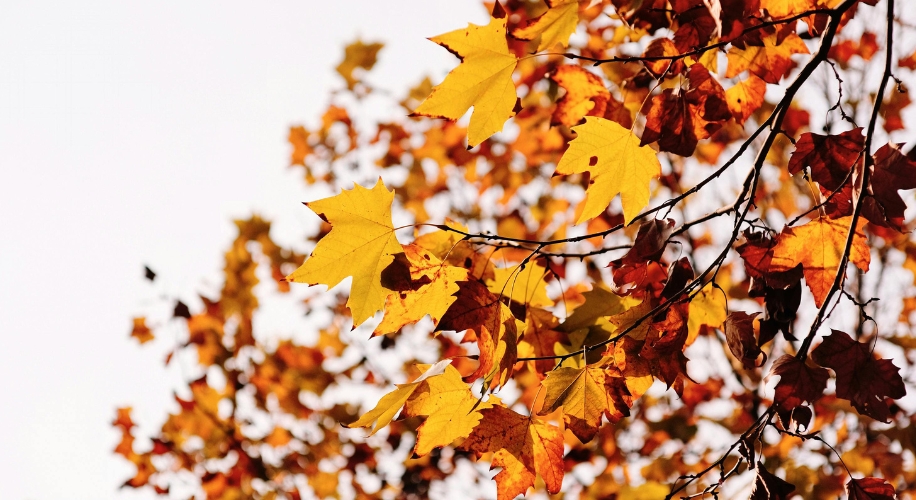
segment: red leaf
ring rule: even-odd
[[[890,143],[882,147],[875,153],[873,170],[869,186],[869,196],[864,200],[863,215],[871,222],[880,226],[891,227],[899,231],[903,230],[904,222],[904,215],[907,205],[901,197],[898,190],[916,189],[916,162],[911,161],[900,149],[901,145]]]
[[[864,138],[859,127],[836,135],[823,135],[811,133],[803,133],[796,144],[796,150],[792,153],[788,166],[789,172],[794,175],[806,167],[810,167],[812,179],[831,191],[837,190],[847,178],[852,166],[863,159]]]
[[[888,422],[890,415],[885,398],[899,399],[906,395],[906,389],[897,367],[889,359],[874,359],[869,344],[855,341],[842,331],[832,330],[832,334],[826,338],[811,354],[812,359],[819,364],[832,369],[836,374],[836,393],[838,397],[849,400],[859,413],[883,422]]]
[[[897,498],[895,489],[882,478],[870,477],[866,477],[861,479],[850,479],[846,486],[847,492],[849,496],[849,500],[893,500]]]
[[[811,367],[793,356],[783,355],[772,366],[771,375],[779,375],[780,379],[775,388],[774,402],[780,405],[784,410],[791,410],[804,403],[812,403],[821,397],[826,387],[829,374],[826,369],[819,367]]]
[[[758,347],[754,332],[753,324],[753,320],[759,313],[748,314],[741,311],[736,311],[729,314],[725,323],[725,333],[728,346],[732,354],[741,362],[745,369],[752,369],[758,367],[758,358],[763,354],[763,360],[761,364],[766,362],[766,356]]]

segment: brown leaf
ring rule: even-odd
[[[750,500],[787,500],[792,497],[795,489],[794,485],[770,473],[761,462],[757,462],[757,476]]]
[[[827,384],[829,374],[826,369],[815,366],[810,366],[793,356],[783,355],[773,364],[770,376],[779,375],[780,379],[776,386],[774,400],[780,407],[786,410],[792,410],[805,403],[812,403],[822,396]]]
[[[762,353],[758,346],[754,331],[753,320],[759,313],[748,314],[741,311],[730,312],[725,322],[725,335],[729,349],[734,356],[741,362],[745,369],[751,369],[756,368],[766,362],[766,355]],[[758,361],[761,355],[763,355],[763,359],[758,365]]]
[[[856,341],[843,331],[833,330],[831,335],[827,336],[819,346],[812,351],[811,356],[814,361],[821,365],[831,369],[836,373],[836,391],[837,397],[849,400],[860,414],[867,415],[882,422],[889,422],[890,414],[886,398],[898,399],[906,396],[906,388],[897,368],[889,359],[875,359],[872,353],[870,344]]]
[[[850,500],[895,500],[897,497],[894,487],[888,483],[884,478],[866,477],[859,479],[852,479],[847,483],[846,488]]]

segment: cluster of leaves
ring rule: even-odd
[[[274,243],[260,217],[238,222],[239,236],[226,255],[225,284],[218,299],[203,298],[199,314],[178,301],[171,320],[186,323],[187,336],[177,351],[196,351],[203,378],[193,379],[147,452],[135,448],[129,409],[120,409],[115,423],[124,436],[116,451],[138,467],[129,487],[152,486],[163,494],[192,477],[208,498],[299,498],[305,490],[319,497],[427,497],[455,476],[479,483],[470,461],[494,468],[497,497],[506,500],[533,490],[592,498],[824,498],[883,499],[916,495],[916,417],[895,401],[906,397],[916,346],[909,332],[916,305],[915,283],[899,270],[916,271],[916,249],[902,191],[916,188],[916,159],[888,137],[902,126],[901,112],[909,103],[902,80],[916,65],[916,55],[896,60],[894,0],[549,0],[490,3],[490,21],[431,38],[462,60],[437,87],[427,79],[409,92],[392,122],[359,121],[367,102],[392,100],[366,80],[382,45],[354,43],[337,69],[346,82],[315,128],[291,127],[292,164],[304,168],[304,181],[339,193],[306,204],[322,221],[307,258]],[[253,331],[258,264],[268,264],[280,292],[293,282],[328,286],[328,293],[306,291],[305,308],[324,325],[310,343],[271,340]],[[369,386],[387,390],[373,407],[353,389]],[[145,318],[136,318],[133,334],[143,343],[154,336]]]

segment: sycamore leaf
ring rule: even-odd
[[[523,269],[518,265],[512,267],[494,269],[495,278],[487,283],[488,289],[495,294],[507,297],[520,304],[536,307],[551,307],[554,303],[547,295],[545,277],[547,272],[545,267],[535,262],[527,262]]]
[[[847,493],[850,500],[895,500],[897,497],[894,487],[883,478],[871,477],[867,477],[859,479],[850,479],[846,486]]]
[[[374,426],[369,436],[374,434],[383,427],[387,426],[417,388],[423,381],[443,374],[450,365],[450,360],[444,360],[432,365],[417,365],[424,373],[418,379],[411,383],[396,385],[397,389],[383,396],[374,409],[368,412],[355,421],[346,426],[350,428]]]
[[[660,150],[684,156],[692,156],[699,140],[707,138],[719,129],[732,116],[725,99],[725,92],[721,86],[705,67],[698,63],[692,66],[688,72],[688,86],[679,90],[667,89],[651,98],[650,106],[646,115],[646,122],[640,146],[657,141]]]
[[[537,49],[538,52],[546,50],[560,44],[564,47],[568,46],[569,37],[575,32],[578,22],[578,0],[546,0],[549,9],[539,17],[527,21],[521,26],[512,31],[512,35],[516,38],[523,40],[532,40],[540,36],[541,39]]]
[[[736,122],[740,125],[744,124],[748,117],[763,105],[766,88],[766,83],[762,79],[752,73],[747,78],[740,81],[725,91],[725,99],[729,109]]]
[[[395,332],[405,325],[415,323],[428,314],[436,325],[456,299],[454,295],[459,289],[458,282],[467,280],[468,269],[445,264],[429,251],[414,243],[403,247],[409,266],[411,283],[416,285],[389,295],[386,302],[384,318],[375,330],[374,335],[385,334]]]
[[[524,495],[534,484],[537,473],[544,479],[548,493],[555,494],[559,492],[564,474],[564,450],[562,429],[534,418],[521,415],[508,408],[501,406],[494,406],[482,411],[483,418],[467,439],[462,444],[460,448],[475,452],[479,458],[483,453],[494,453],[491,462],[491,468],[502,467],[501,471],[494,478],[497,484],[497,496],[499,500],[515,498],[519,495]]]
[[[811,354],[812,359],[819,364],[833,370],[836,374],[836,393],[837,397],[849,400],[858,412],[883,422],[888,422],[890,415],[885,398],[899,399],[906,395],[906,388],[897,368],[889,359],[875,359],[872,353],[870,343],[858,342],[842,331],[834,330]]]
[[[851,216],[838,219],[818,218],[798,227],[786,227],[779,237],[770,262],[770,270],[779,272],[788,271],[801,263],[806,283],[814,297],[816,306],[820,307],[835,279],[838,267],[841,261],[847,235],[851,221]],[[855,232],[848,260],[864,272],[868,270],[870,261],[870,249],[862,229],[864,221],[860,220]]]
[[[336,71],[346,80],[348,89],[353,89],[359,80],[353,74],[354,70],[361,68],[368,71],[375,65],[378,51],[383,48],[383,44],[379,43],[373,43],[365,44],[360,40],[345,46],[345,56],[343,61],[336,67]]]
[[[823,135],[812,133],[805,133],[798,139],[788,164],[789,173],[796,174],[806,167],[811,167],[811,178],[825,188],[831,191],[837,190],[849,176],[850,170],[863,159],[864,140],[861,127],[834,135]]]
[[[355,326],[360,324],[383,308],[386,298],[391,291],[382,285],[381,275],[402,249],[395,235],[391,217],[391,206],[394,196],[394,191],[388,191],[380,179],[371,190],[357,185],[350,191],[343,191],[338,195],[305,204],[332,226],[332,231],[321,239],[308,260],[285,280],[313,285],[323,284],[331,288],[348,276],[354,277],[347,305],[352,314]]]
[[[403,416],[407,417],[420,416],[428,417],[419,428],[414,453],[420,456],[430,453],[434,448],[447,446],[457,439],[468,436],[482,418],[481,411],[493,406],[493,403],[481,401],[472,394],[468,385],[463,381],[457,369],[448,364],[442,375],[428,378],[411,394],[404,407]]]
[[[791,55],[796,54],[806,54],[810,52],[804,42],[796,33],[792,32],[784,36],[775,28],[765,28],[760,30],[760,40],[756,45],[747,44],[742,47],[736,44],[727,53],[728,64],[726,78],[732,78],[747,70],[756,75],[768,83],[777,84],[792,67]]]
[[[590,441],[596,434],[601,423],[602,415],[606,415],[611,422],[629,415],[629,407],[624,398],[629,396],[624,379],[613,375],[604,369],[591,367],[575,368],[563,367],[551,372],[542,383],[546,393],[541,414],[549,414],[562,406],[564,413],[564,420],[571,431],[584,443]]]
[[[708,283],[690,302],[689,308],[688,327],[688,336],[685,344],[690,345],[697,339],[703,327],[720,328],[727,318],[726,300],[724,292],[713,287],[712,283]]]
[[[570,143],[557,166],[558,173],[567,175],[577,173],[590,172],[591,178],[583,208],[575,224],[597,217],[602,213],[616,195],[620,193],[625,220],[629,224],[647,204],[649,199],[649,181],[660,174],[661,166],[654,150],[647,146],[640,146],[639,138],[617,123],[600,117],[586,117],[586,123],[572,128],[578,135]]]
[[[829,374],[827,370],[823,368],[809,365],[793,356],[784,355],[775,361],[768,376],[779,375],[780,379],[775,388],[774,402],[786,410],[792,410],[805,403],[812,403],[821,397],[826,387]]]
[[[732,354],[741,362],[745,369],[752,369],[761,366],[766,360],[766,355],[759,349],[755,335],[753,325],[753,320],[759,313],[748,314],[742,311],[736,311],[728,314],[724,329],[728,347]],[[763,361],[758,360],[763,354]]]
[[[898,191],[916,188],[916,163],[908,158],[900,149],[901,145],[890,143],[878,149],[874,156],[873,170],[869,187],[869,195],[863,202],[863,215],[872,223],[902,231],[904,227],[904,213],[907,208],[907,204],[901,197]]]
[[[774,475],[767,470],[761,462],[757,462],[757,476],[750,500],[787,500],[793,497],[794,485]]]
[[[549,78],[565,90],[566,94],[557,102],[557,106],[551,118],[551,125],[559,125],[572,126],[577,124],[586,116],[604,116],[609,102],[612,98],[610,93],[600,76],[579,66],[571,65],[562,65]]]
[[[449,73],[444,81],[435,87],[425,101],[414,111],[414,115],[456,120],[462,117],[470,107],[474,107],[468,130],[468,148],[475,147],[495,133],[501,131],[506,120],[514,116],[517,96],[512,76],[518,61],[516,57],[510,53],[506,37],[507,16],[497,1],[490,23],[486,26],[469,25],[467,29],[459,29],[430,39],[461,58],[461,64]]]

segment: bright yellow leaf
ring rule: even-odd
[[[432,365],[416,365],[425,372],[418,379],[411,383],[396,385],[397,389],[383,396],[374,409],[362,416],[356,421],[346,426],[351,428],[373,426],[370,436],[389,424],[390,422],[421,383],[428,379],[438,376],[445,372],[447,366],[450,367],[450,360],[444,360]]]
[[[688,327],[688,337],[684,344],[689,345],[695,341],[699,334],[701,327],[705,325],[715,328],[720,328],[725,321],[727,316],[725,297],[723,292],[714,288],[711,284],[707,284],[691,301],[689,306]]]
[[[322,284],[333,287],[349,276],[354,277],[347,305],[352,314],[355,327],[383,308],[386,298],[391,291],[382,285],[381,276],[383,270],[394,261],[394,255],[403,251],[396,238],[391,218],[391,208],[394,192],[388,191],[380,180],[371,190],[356,185],[354,189],[331,197],[307,203],[308,207],[332,225],[332,230],[320,240],[309,259],[285,279],[311,285]]]
[[[599,117],[586,117],[586,123],[572,128],[578,135],[572,141],[557,166],[557,172],[561,174],[590,173],[590,182],[582,210],[576,224],[589,220],[601,214],[616,195],[620,193],[625,219],[628,225],[649,202],[649,181],[660,174],[661,167],[654,150],[648,146],[640,146],[640,139],[629,130],[615,122]]]
[[[463,381],[458,371],[449,364],[441,376],[432,377],[424,381],[424,389],[413,393],[405,405],[404,416],[428,416],[426,420],[419,428],[414,453],[420,456],[430,453],[433,448],[447,446],[457,439],[467,437],[476,426],[482,417],[480,411],[492,407],[492,403],[479,401],[471,392],[468,384]]]
[[[467,29],[459,29],[430,39],[463,59],[461,64],[449,73],[444,81],[435,87],[427,99],[413,112],[418,115],[456,120],[462,117],[470,107],[474,107],[468,130],[468,147],[476,146],[497,132],[501,131],[506,120],[513,116],[517,95],[512,76],[518,61],[509,51],[506,35],[507,17],[498,4],[488,26],[469,25]]]
[[[547,296],[544,278],[546,274],[546,268],[534,262],[528,262],[522,270],[519,265],[507,268],[498,268],[494,270],[495,278],[488,282],[488,289],[495,294],[505,296],[518,303],[536,307],[549,307],[555,303]]]
[[[575,368],[563,367],[551,372],[542,384],[546,392],[543,407],[540,414],[549,414],[562,406],[564,413],[564,419],[568,427],[583,443],[592,440],[601,424],[602,415],[606,415],[615,421],[626,415],[621,409],[628,408],[622,397],[627,394],[623,378],[613,376],[600,368]]]
[[[537,49],[538,52],[546,50],[560,44],[564,47],[568,46],[569,38],[576,30],[578,22],[578,0],[546,0],[549,9],[539,17],[528,21],[522,26],[512,31],[513,36],[523,40],[532,40],[540,36],[540,42]]]

